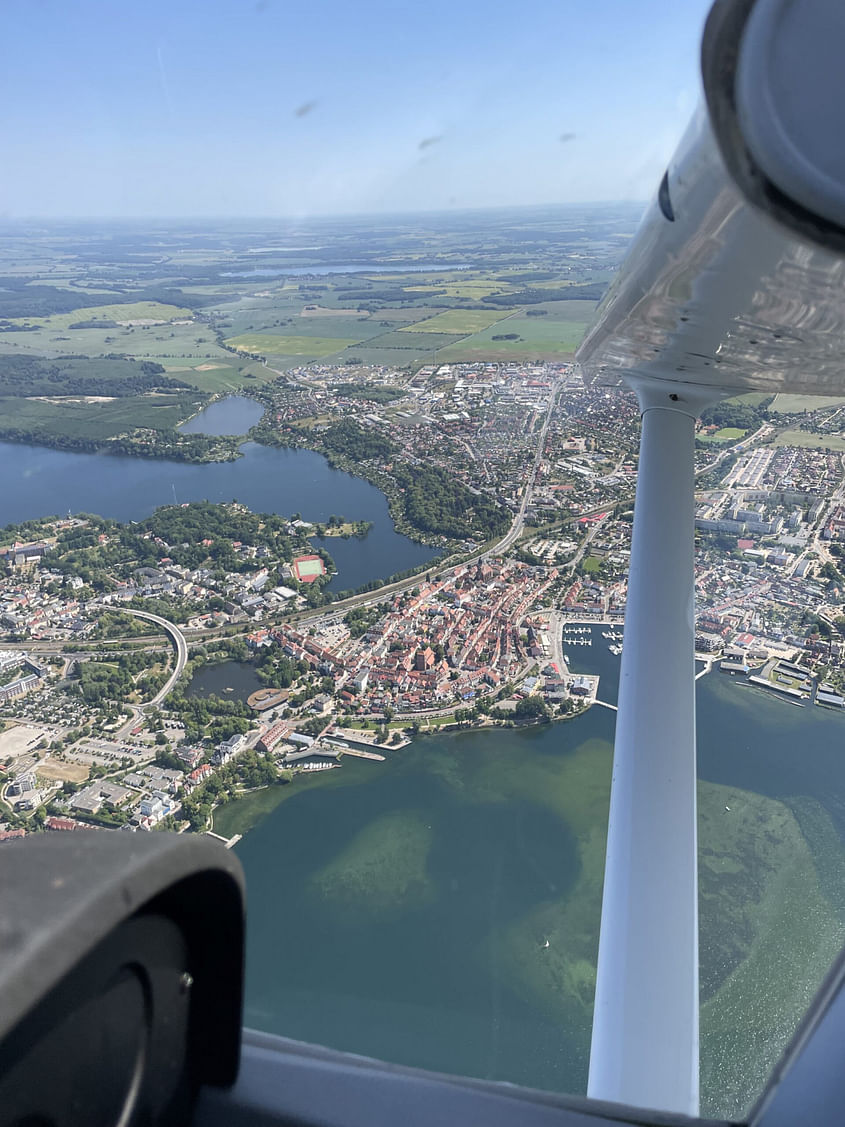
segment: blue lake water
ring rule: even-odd
[[[183,433],[195,433],[216,436],[233,436],[244,435],[261,420],[264,410],[263,406],[256,401],[245,396],[230,395],[211,404],[178,428]]]
[[[365,540],[330,539],[325,543],[339,570],[330,587],[336,590],[352,589],[428,561],[436,552],[396,531],[383,493],[364,480],[331,467],[323,456],[307,450],[273,448],[247,442],[241,448],[242,456],[233,462],[196,464],[123,456],[69,452],[20,444],[0,443],[0,526],[46,515],[88,512],[121,521],[141,520],[162,505],[202,500],[217,502],[239,501],[255,512],[269,512],[289,516],[297,512],[307,521],[324,522],[333,514],[374,523]]]
[[[370,265],[323,265],[255,268],[250,270],[221,272],[221,277],[237,278],[295,276],[366,273],[395,273],[428,272],[432,271],[443,272],[469,269],[469,264],[416,263],[412,264],[396,264],[376,266]]]

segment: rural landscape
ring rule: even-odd
[[[517,214],[372,220],[336,224],[324,219],[278,233],[240,222],[221,230],[191,226],[150,231],[121,225],[104,239],[96,227],[34,229],[23,223],[0,233],[0,438],[24,440],[36,437],[67,448],[90,449],[117,442],[129,429],[150,431],[146,439],[122,439],[134,453],[154,452],[192,459],[210,456],[208,442],[172,436],[173,426],[221,392],[270,384],[288,369],[315,365],[400,367],[474,360],[552,359],[571,354],[635,226],[638,208],[596,208],[564,217],[551,208]]]

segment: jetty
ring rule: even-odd
[[[374,752],[348,746],[340,748],[341,753],[345,755],[349,755],[361,758],[378,761],[385,761],[386,757],[384,755]]]

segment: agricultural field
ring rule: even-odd
[[[637,206],[598,205],[591,208],[538,208],[458,214],[264,223],[209,223],[205,229],[119,224],[106,231],[86,225],[58,225],[34,232],[0,232],[0,426],[68,438],[104,437],[139,425],[167,430],[197,409],[207,395],[260,387],[287,370],[327,363],[339,367],[370,364],[407,372],[420,365],[447,360],[528,360],[571,355],[598,299],[617,266],[640,216]],[[146,371],[147,383],[119,368],[129,360],[152,361],[164,370]],[[30,388],[18,360],[45,365]],[[246,353],[268,357],[267,367]]]
[[[515,292],[517,287],[482,277],[457,281],[445,281],[437,286],[445,291],[445,296],[451,298],[464,299],[477,302],[492,294]],[[427,292],[432,287],[405,286],[411,292]]]
[[[338,311],[338,315],[328,318],[315,318],[302,316],[289,320],[291,334],[298,336],[307,336],[344,339],[354,341],[362,341],[392,330],[393,326],[391,322],[382,322],[380,316],[367,314],[351,316]]]
[[[800,430],[786,430],[779,434],[775,441],[775,446],[790,446],[819,449],[827,449],[837,452],[845,452],[845,438],[837,435],[819,435]]]
[[[809,413],[824,408],[845,405],[845,398],[807,395],[798,395],[782,393],[775,396],[774,400],[769,409],[771,412],[789,414],[804,412]]]
[[[459,334],[464,336],[476,333],[507,316],[507,310],[481,310],[455,309],[446,311],[428,319],[417,322],[407,328],[398,330],[402,332]]]
[[[349,365],[353,364],[377,365],[400,369],[404,369],[424,363],[432,363],[435,358],[435,348],[430,345],[428,349],[416,348],[393,348],[379,347],[379,340],[351,346],[331,360],[336,363]],[[442,360],[441,353],[436,351],[436,361]]]
[[[55,331],[69,330],[72,325],[82,322],[93,321],[101,322],[110,321],[119,324],[132,321],[150,321],[167,322],[178,319],[193,319],[193,314],[190,309],[154,302],[145,301],[140,302],[79,308],[67,313],[54,314],[44,317],[32,317],[10,318],[11,323],[22,326],[32,324]]]
[[[38,432],[46,436],[67,435],[76,438],[100,440],[140,427],[149,427],[160,430],[166,430],[175,426],[197,410],[204,401],[188,394],[145,395],[94,402],[88,397],[59,401],[25,398],[0,398],[0,429],[4,430],[13,428],[29,432]]]
[[[741,404],[753,407],[757,407],[766,401],[772,398],[768,393],[754,393],[752,392],[732,397],[724,402],[729,403]]]
[[[410,330],[401,330],[394,332],[386,332],[365,342],[368,348],[373,349],[391,348],[402,350],[408,349],[416,352],[429,353],[434,349],[440,349],[455,343],[461,339],[460,334],[431,332],[415,332],[416,326],[412,326]]]
[[[310,359],[332,355],[357,342],[355,339],[328,337],[283,335],[256,333],[250,333],[227,339],[225,343],[241,351],[277,356],[300,357]]]
[[[529,316],[520,312],[512,314],[481,331],[458,342],[442,351],[440,358],[445,361],[463,361],[487,359],[515,360],[520,358],[533,359],[551,359],[571,355],[579,345],[589,321],[559,320],[550,316]],[[515,339],[493,339],[509,334],[516,334]]]

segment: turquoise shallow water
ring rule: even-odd
[[[483,731],[423,738],[382,765],[347,760],[342,768],[222,812],[222,830],[269,800],[281,800],[238,845],[249,888],[246,1023],[259,1028],[424,1067],[577,1092],[585,1087],[614,713],[595,707],[575,721],[526,730]],[[706,1082],[732,1091],[731,1101],[710,1109],[735,1112],[764,1074],[804,1002],[838,944],[845,809],[845,716],[787,705],[714,673],[698,682],[699,768],[702,787],[703,847],[710,866],[702,878],[702,983],[720,1014],[741,1012],[728,1031],[742,1046],[755,1040],[742,1026],[743,1007],[761,1008],[771,954],[761,955],[744,982],[728,977],[748,952],[763,952],[765,921],[776,915],[779,874],[789,871],[792,889],[813,885],[804,913],[816,913],[815,939],[772,923],[793,979],[770,1004],[776,1009],[777,1038],[767,1031],[744,1075],[734,1076],[717,1051],[730,1037],[710,1015],[702,1025],[713,1030]],[[602,674],[600,697],[613,701],[619,660],[608,653],[598,634],[595,646],[581,649],[575,666]],[[713,821],[724,805],[725,786],[743,824]]]

